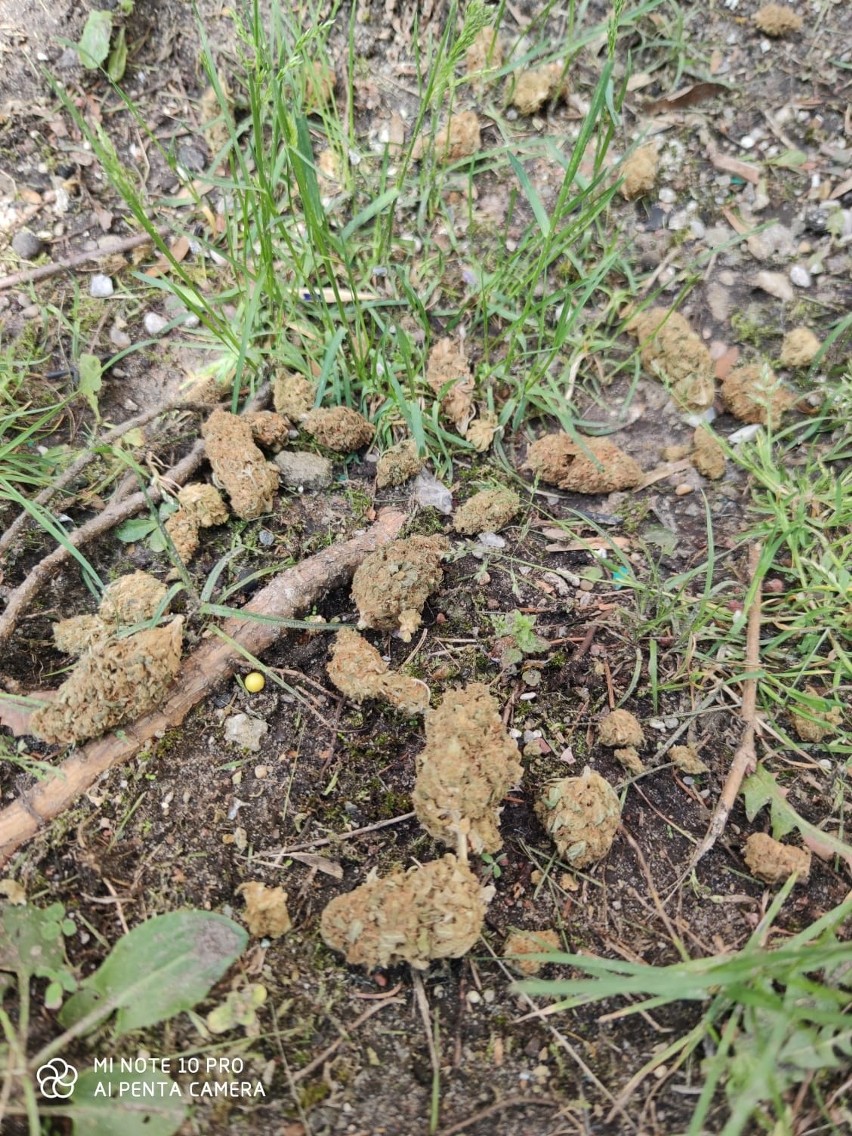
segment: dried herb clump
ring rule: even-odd
[[[451,846],[457,846],[460,837],[466,839],[474,853],[493,853],[502,847],[502,838],[498,828],[501,802],[510,787],[521,779],[522,771],[517,744],[507,733],[496,702],[484,684],[472,684],[464,688],[448,692],[437,709],[426,712],[426,745],[417,760],[418,771],[412,798],[419,821],[433,837]]]
[[[366,557],[353,576],[352,595],[360,614],[359,627],[398,631],[403,641],[410,642],[413,632],[420,626],[422,609],[429,595],[439,587],[444,576],[439,561],[449,549],[449,542],[442,536],[416,536],[390,542]]]
[[[426,969],[432,959],[461,957],[473,946],[480,934],[492,889],[482,887],[468,867],[449,853],[441,859],[406,871],[398,870],[383,879],[373,873],[362,886],[331,901],[322,913],[320,927],[322,938],[328,946],[343,953],[348,963],[372,970],[406,962],[418,969]]]
[[[520,509],[520,499],[517,493],[504,487],[478,492],[456,511],[453,521],[455,531],[462,534],[472,534],[484,532],[498,532],[512,521]]]
[[[424,464],[423,458],[419,456],[416,444],[413,439],[405,439],[382,453],[377,464],[376,475],[376,483],[378,488],[394,487],[402,484],[413,476],[420,472]]]
[[[410,677],[390,672],[380,653],[352,629],[344,629],[336,635],[327,671],[334,685],[348,698],[359,703],[368,698],[383,699],[407,714],[423,713],[429,705],[429,690],[425,683]]]
[[[683,316],[660,306],[635,314],[627,325],[629,331],[639,339],[641,360],[648,371],[670,385],[672,396],[687,411],[704,411],[712,405],[715,394],[714,365],[708,349]]]
[[[621,168],[622,180],[620,191],[626,199],[631,200],[651,191],[654,187],[656,180],[659,162],[659,155],[655,145],[647,145],[638,149],[624,161]]]
[[[599,740],[602,745],[609,747],[643,746],[644,736],[641,725],[634,715],[628,711],[621,709],[617,709],[608,714],[601,722],[599,729]]]
[[[309,433],[323,446],[335,452],[348,453],[356,451],[371,442],[376,429],[360,413],[348,407],[339,406],[330,408],[320,408],[311,411],[302,418],[302,427]]]
[[[82,655],[107,639],[118,629],[136,625],[152,618],[166,595],[167,587],[154,577],[142,571],[136,571],[112,581],[104,590],[97,615],[87,614],[68,618],[55,624],[53,628],[54,642],[59,650],[72,655]]]
[[[100,735],[123,723],[134,720],[160,704],[179,669],[181,652],[183,618],[178,616],[167,626],[143,630],[121,639],[108,638],[97,643],[96,648],[83,654],[51,703],[35,712],[31,719],[33,732],[46,741],[54,743],[80,742]]]
[[[722,383],[722,398],[726,408],[733,416],[744,422],[754,424],[778,424],[783,414],[792,405],[793,397],[789,391],[785,390],[771,368],[764,364],[753,364],[733,369]]]
[[[279,479],[276,467],[267,463],[263,454],[254,442],[250,424],[237,416],[221,410],[215,410],[202,425],[202,435],[205,441],[206,453],[215,477],[229,496],[234,513],[242,519],[252,520],[271,510]]]
[[[203,483],[192,483],[179,490],[177,498],[180,508],[166,520],[165,527],[179,556],[184,562],[188,562],[197,550],[200,542],[199,534],[201,529],[226,523],[229,515],[225,501],[215,486]]]
[[[568,491],[589,494],[599,494],[632,488],[639,484],[643,476],[642,468],[628,455],[608,439],[600,437],[583,437],[580,445],[575,443],[566,432],[544,435],[529,447],[525,467],[545,481]]]
[[[562,855],[572,867],[583,868],[603,858],[611,847],[619,824],[621,812],[619,799],[611,785],[587,766],[580,777],[567,778],[551,783],[536,803],[535,810]]]

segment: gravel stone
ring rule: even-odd
[[[329,459],[309,452],[293,451],[285,451],[276,455],[274,460],[281,472],[282,480],[287,487],[307,492],[318,492],[331,484],[333,473],[332,463]]]
[[[21,229],[12,238],[11,245],[14,252],[21,258],[25,260],[33,260],[44,250],[44,242],[28,229]]]
[[[90,285],[89,292],[91,297],[100,299],[112,297],[114,291],[114,285],[111,277],[99,273],[93,275],[90,281]]]

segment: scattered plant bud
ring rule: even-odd
[[[496,533],[506,526],[513,520],[520,510],[520,499],[517,493],[504,487],[478,492],[456,511],[453,520],[453,526],[456,532],[463,534],[473,534],[485,532]]]
[[[256,937],[279,938],[293,927],[287,907],[287,893],[280,887],[269,887],[259,881],[251,881],[241,885],[239,889],[245,900],[244,920],[251,934]]]
[[[348,407],[339,406],[331,408],[321,408],[313,410],[303,417],[300,425],[323,446],[336,452],[348,453],[357,451],[372,441],[376,429],[360,413]]]
[[[783,388],[778,378],[768,365],[758,364],[734,368],[723,382],[721,390],[723,401],[727,410],[740,421],[756,424],[778,424],[781,417],[794,401],[792,394]]]
[[[640,723],[632,713],[623,709],[616,709],[609,713],[601,722],[599,728],[599,740],[602,745],[609,747],[642,746],[644,742],[644,734]]]
[[[793,872],[798,873],[799,878],[798,882],[804,882],[809,875],[811,863],[811,854],[809,850],[782,843],[763,833],[753,833],[747,839],[744,854],[744,860],[751,874],[764,882],[772,884],[785,881]]]
[[[784,336],[780,354],[780,362],[782,366],[793,368],[807,367],[813,361],[821,346],[820,341],[812,331],[804,326],[793,329]]]
[[[629,200],[637,198],[653,190],[656,180],[659,162],[658,152],[655,145],[651,144],[642,147],[626,158],[621,167],[622,183],[620,189],[623,196]]]
[[[301,375],[293,374],[277,375],[272,381],[273,404],[277,412],[288,419],[298,423],[313,408],[316,397],[316,385]]]
[[[419,456],[416,443],[413,439],[404,439],[381,454],[376,469],[376,484],[379,489],[398,486],[419,473],[424,464],[423,458]]]
[[[207,456],[215,476],[229,495],[232,509],[237,516],[246,520],[254,519],[271,510],[279,479],[276,467],[268,464],[261,451],[254,442],[250,425],[239,417],[222,410],[214,410],[201,427]]]
[[[372,970],[406,962],[418,969],[426,969],[432,959],[461,957],[474,945],[480,935],[487,905],[493,895],[493,888],[483,888],[468,867],[448,853],[441,859],[406,871],[398,870],[383,878],[372,872],[365,883],[353,891],[332,900],[322,913],[320,927],[322,937],[328,946],[344,954],[348,963]]]
[[[770,3],[763,6],[754,14],[753,19],[756,26],[763,34],[775,38],[783,37],[800,30],[803,23],[802,17],[791,8],[785,5],[774,3]]]
[[[709,479],[716,480],[723,477],[726,469],[726,461],[725,452],[721,444],[712,432],[704,426],[699,426],[694,430],[693,441],[694,449],[692,455],[692,463],[698,472]]]
[[[409,642],[415,630],[420,626],[423,607],[429,595],[438,589],[443,579],[441,559],[449,549],[449,542],[443,537],[416,536],[390,542],[366,557],[353,576],[352,595],[360,613],[359,627],[398,631],[405,642]]]
[[[580,777],[571,777],[556,781],[547,786],[535,806],[536,812],[561,854],[573,868],[583,868],[603,858],[611,848],[620,821],[621,807],[617,793],[606,780],[587,766]]]
[[[368,698],[375,698],[387,701],[404,713],[411,714],[423,713],[429,705],[429,689],[424,682],[403,675],[391,673],[378,651],[352,629],[347,627],[336,635],[327,671],[332,682],[346,697],[358,703]]]
[[[505,940],[503,951],[504,958],[511,966],[522,974],[529,976],[538,974],[545,964],[542,960],[526,957],[531,955],[557,952],[563,949],[559,934],[553,929],[539,931],[512,930]]]
[[[689,745],[684,746],[673,746],[669,751],[669,758],[681,771],[690,776],[695,776],[709,772],[708,766],[702,761],[693,747]]]
[[[437,709],[426,712],[426,746],[417,759],[417,774],[412,800],[418,819],[431,836],[453,847],[461,836],[465,837],[474,853],[499,851],[503,842],[498,827],[501,803],[509,788],[520,780],[522,773],[517,743],[507,734],[497,703],[485,685],[476,683],[447,693]]]
[[[557,485],[561,489],[588,494],[601,494],[635,487],[642,480],[643,472],[637,463],[608,439],[601,437],[584,437],[578,445],[565,433],[556,433],[543,436],[529,447],[523,468],[529,470],[546,482]]]
[[[644,310],[633,316],[626,327],[639,341],[641,358],[646,370],[670,386],[673,399],[687,411],[704,411],[712,405],[715,395],[714,363],[708,349],[683,316],[666,308],[659,307]]]

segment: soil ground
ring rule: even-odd
[[[667,626],[651,648],[654,606],[607,576],[582,542],[614,535],[638,572],[664,581],[702,564],[708,556],[705,495],[725,597],[733,601],[748,591],[746,552],[738,539],[748,521],[747,475],[733,467],[716,483],[683,466],[641,492],[589,497],[555,491],[527,493],[522,514],[498,549],[452,535],[447,518],[414,503],[410,488],[376,491],[373,464],[362,457],[336,461],[334,485],[320,494],[280,495],[271,514],[240,525],[241,553],[229,562],[221,582],[231,584],[263,567],[292,563],[369,523],[381,505],[399,504],[412,514],[408,533],[448,532],[453,549],[412,643],[378,631],[368,635],[392,666],[427,682],[434,703],[448,687],[487,682],[523,754],[524,778],[503,803],[501,854],[476,868],[497,887],[481,941],[466,958],[435,963],[423,977],[441,1064],[439,1132],[487,1136],[685,1132],[701,1085],[700,1060],[640,1081],[622,1102],[620,1094],[654,1053],[699,1022],[701,1002],[633,1017],[602,1019],[599,1006],[544,1018],[518,995],[501,954],[509,930],[554,928],[565,950],[663,965],[678,960],[678,943],[693,957],[741,949],[767,908],[770,893],[744,867],[741,847],[752,826],[738,803],[722,840],[684,882],[683,872],[707,825],[741,731],[735,705],[723,690],[708,706],[690,679],[693,662]],[[369,974],[350,968],[318,937],[319,917],[327,901],[366,878],[444,854],[409,813],[423,723],[370,701],[359,708],[338,695],[326,676],[327,636],[293,631],[262,660],[291,686],[251,695],[230,679],[146,754],[111,773],[16,855],[10,870],[35,904],[61,901],[80,929],[67,950],[80,975],[93,971],[124,930],[157,913],[192,907],[241,916],[245,881],[284,886],[294,930],[277,940],[257,940],[210,1001],[251,980],[269,991],[257,1035],[227,1034],[228,1050],[268,1085],[265,1100],[201,1102],[181,1132],[275,1136],[411,1136],[427,1132],[434,1086],[429,1047],[407,967]],[[665,195],[614,206],[613,226],[638,277],[656,270],[671,304],[687,273],[697,281],[682,309],[717,358],[777,356],[783,333],[802,322],[823,334],[850,305],[850,245],[824,236],[819,181],[849,179],[850,116],[852,9],[827,2],[794,39],[768,42],[748,28],[752,4],[676,4],[636,27],[633,68],[648,81],[628,98],[621,148],[639,127],[639,102],[710,76],[727,87],[711,111],[687,106],[660,112],[653,128],[670,141]],[[3,70],[0,79],[0,181],[33,191],[30,228],[47,233],[53,260],[124,232],[119,203],[58,107],[45,73],[59,75],[81,105],[96,100],[153,201],[168,190],[168,169],[138,143],[136,124],[66,46],[79,38],[89,5],[0,0]],[[198,38],[188,5],[160,0],[137,7],[126,25],[131,51],[126,85],[153,134],[169,145],[197,144],[193,114],[205,83],[198,66]],[[605,861],[573,876],[557,859],[532,805],[550,779],[580,773],[589,763],[623,795],[622,825]],[[689,441],[693,430],[660,385],[646,376],[634,387],[620,376],[593,398],[578,392],[578,413],[607,428],[646,471],[659,467],[663,447]],[[363,4],[355,38],[364,123],[380,121],[409,94],[415,4]],[[51,644],[55,619],[95,609],[77,570],[56,576],[22,622],[0,669],[7,691],[50,688],[67,661]],[[106,377],[100,411],[111,423],[156,404],[190,367],[194,345],[176,332],[149,352],[129,355]],[[709,136],[805,155],[805,164],[772,165],[769,203],[754,202],[763,187],[744,184],[731,204],[731,177],[709,159]],[[842,900],[849,884],[831,862],[816,859],[808,885],[797,887],[777,920],[781,932],[796,932]],[[645,724],[647,773],[633,778],[596,739],[599,719],[618,703]],[[115,1055],[194,1053],[200,1042],[195,1022],[185,1015],[119,1043]],[[164,576],[169,562],[143,542],[123,546],[110,535],[87,551],[103,580],[138,567]],[[815,824],[825,815],[825,798],[844,792],[840,766],[831,785],[805,766],[791,787],[790,803]],[[745,203],[771,231],[778,246],[759,259],[736,241],[724,215]],[[760,270],[781,274],[818,256],[821,269],[786,304],[754,284]],[[506,477],[500,466],[462,457],[454,465],[456,503]],[[0,300],[3,346],[27,337],[34,296],[23,288]],[[187,411],[159,438],[157,459],[164,470],[190,448],[201,419]],[[269,725],[259,753],[242,751],[224,742],[224,721],[240,711]],[[530,615],[543,644],[507,664],[503,616]],[[19,584],[44,550],[31,531],[6,559],[1,587]],[[710,773],[690,778],[668,763],[664,749],[678,731],[697,748]],[[231,26],[225,9],[206,0],[200,15],[227,71]],[[200,587],[232,541],[220,535],[205,540],[191,572]],[[556,169],[543,158],[527,170],[546,207],[556,198]],[[348,588],[328,594],[316,614],[350,623],[355,617]],[[69,311],[69,281],[61,277],[40,287],[38,303]],[[69,366],[76,346],[60,331],[40,374]],[[27,792],[30,776],[9,764],[1,771],[4,801]],[[564,134],[576,113],[570,104],[543,113],[542,133]],[[75,444],[89,419],[75,409],[53,441]],[[519,467],[535,430],[504,440],[509,463]],[[99,505],[91,494],[66,504],[74,523],[87,519]],[[109,352],[106,316],[90,328],[87,350]],[[838,342],[823,362],[822,382],[830,382],[848,351]],[[48,1041],[56,1027],[46,1010],[33,1021],[33,1045]],[[425,35],[447,15],[438,3],[420,7]],[[505,211],[506,188],[484,178],[480,193]],[[727,1105],[721,1093],[705,1130],[723,1130]],[[124,310],[130,337],[141,338],[142,306]],[[515,29],[532,14],[522,3],[506,6]],[[65,187],[68,207],[60,214],[44,196]],[[33,742],[28,753],[51,761],[60,750]],[[583,10],[589,26],[607,15],[606,4]],[[714,425],[725,436],[741,425],[723,414]],[[347,12],[332,43],[345,55]],[[229,601],[242,603],[258,586],[251,581]],[[565,18],[555,11],[548,26],[558,38]],[[826,211],[851,208],[848,191]],[[66,1058],[89,1061],[85,1044]]]

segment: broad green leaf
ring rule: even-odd
[[[4,905],[0,914],[0,970],[14,973],[27,982],[32,977],[46,978],[62,990],[73,991],[76,987],[76,981],[67,964],[63,938],[76,930],[75,923],[65,918],[62,903],[55,903],[46,908]]]
[[[91,1069],[82,1073],[76,1083],[73,1095],[63,1114],[71,1117],[75,1136],[171,1136],[179,1130],[188,1112],[178,1085],[164,1071],[152,1069],[139,1073],[102,1072]]]
[[[807,821],[788,803],[784,794],[772,775],[763,765],[758,765],[756,772],[744,781],[742,790],[747,816],[750,821],[764,805],[769,804],[773,836],[777,839],[797,829],[802,835],[805,844],[818,855],[839,855],[852,868],[852,847]]]
[[[83,66],[89,69],[96,69],[102,65],[108,56],[112,27],[112,15],[109,11],[93,10],[89,13],[80,41],[77,45],[77,51]]]
[[[100,968],[83,982],[81,990],[67,1002],[60,1015],[60,1023],[67,1029],[92,1015],[91,1025],[99,1024],[117,1010],[116,1036],[160,1022],[196,1005],[239,956],[249,937],[244,929],[225,916],[197,911],[186,911],[155,916],[120,939]]]
[[[107,71],[110,79],[117,83],[122,79],[125,73],[128,53],[127,48],[125,28],[122,26],[117,33],[114,44],[109,56]]]
[[[103,369],[100,360],[94,355],[84,353],[79,356],[78,366],[79,380],[79,391],[86,399],[96,417],[100,419],[98,396],[102,386],[102,377]]]
[[[130,518],[117,527],[116,534],[122,542],[130,543],[145,539],[156,527],[156,522],[150,517]]]

